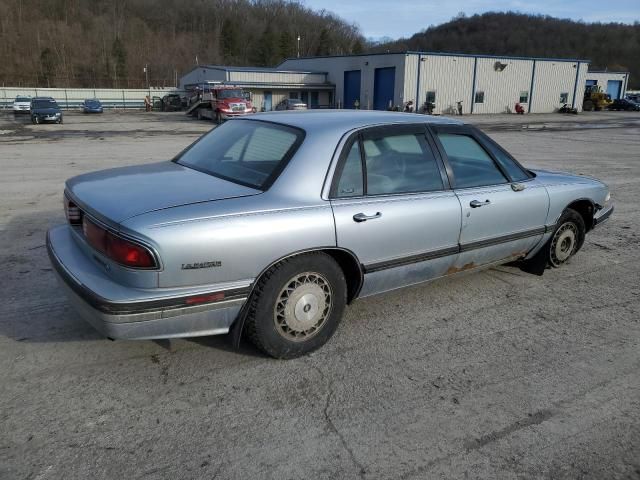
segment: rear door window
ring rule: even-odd
[[[363,174],[361,156],[359,142],[356,140],[351,147],[342,168],[339,179],[336,192],[336,197],[347,197],[362,196],[364,192],[363,183]]]
[[[368,195],[409,193],[439,190],[444,188],[438,165],[423,133],[399,134],[381,134],[367,135],[363,141],[366,171],[366,191]]]
[[[477,141],[471,135],[438,132],[437,136],[446,154],[453,173],[456,188],[466,188],[507,183],[507,179],[502,173],[491,157]]]

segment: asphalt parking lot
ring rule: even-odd
[[[640,479],[640,114],[633,112],[597,112],[576,116],[544,115],[469,117],[528,166],[571,171],[596,176],[609,184],[617,209],[610,221],[589,235],[583,249],[567,266],[536,277],[509,266],[399,291],[357,302],[348,308],[337,334],[324,348],[305,358],[281,362],[264,357],[246,343],[236,352],[224,337],[169,341],[112,342],[101,337],[69,308],[52,274],[44,246],[46,228],[64,221],[62,193],[65,178],[97,169],[168,159],[213,126],[177,114],[109,113],[100,116],[66,115],[64,125],[36,125],[0,113],[0,479],[339,479],[514,478],[593,479]]]

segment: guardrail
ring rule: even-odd
[[[16,96],[25,96],[34,97],[38,96],[53,97],[62,109],[79,109],[85,99],[96,98],[100,100],[104,108],[120,108],[125,109],[144,108],[144,96],[161,97],[169,93],[182,93],[182,91],[172,88],[128,89],[110,89],[44,88],[0,87],[0,109],[11,109]]]

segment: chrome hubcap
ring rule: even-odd
[[[566,261],[575,251],[577,243],[577,227],[572,222],[567,222],[560,226],[554,235],[551,246],[551,261],[554,266],[558,266]]]
[[[290,279],[280,293],[274,308],[274,320],[278,333],[289,340],[298,341],[307,340],[319,332],[329,316],[332,304],[332,293],[328,282],[322,275],[311,272],[305,272]]]

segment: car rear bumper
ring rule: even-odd
[[[47,233],[47,250],[56,275],[71,304],[83,319],[104,335],[116,339],[154,339],[202,336],[228,333],[247,298],[249,288],[235,288],[206,293],[201,288],[181,289],[180,294],[159,295],[160,289],[146,290],[132,289],[128,299],[125,286],[117,284],[82,252],[75,243],[71,227],[64,225],[50,229]],[[211,295],[215,293],[224,294],[224,299],[210,303],[189,305],[184,301],[195,296]]]
[[[602,209],[597,212],[594,217],[594,222],[593,226],[594,228],[600,225],[608,220],[612,214],[614,210],[614,206],[613,204],[606,208]]]

